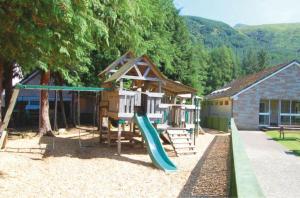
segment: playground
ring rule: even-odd
[[[101,87],[81,87],[59,86],[28,84],[17,84],[14,88],[10,102],[0,129],[1,133],[0,146],[2,150],[0,166],[1,174],[0,183],[2,196],[12,197],[19,193],[17,197],[45,196],[50,197],[101,197],[133,196],[138,195],[142,197],[174,197],[179,195],[189,179],[190,175],[214,136],[210,134],[203,134],[200,125],[200,106],[201,98],[196,95],[197,91],[193,88],[165,77],[146,55],[135,57],[132,52],[127,52],[111,64],[98,75],[102,82]],[[56,130],[54,137],[38,135],[36,133],[15,131],[15,132],[8,127],[20,92],[25,92],[29,90],[55,92],[56,99],[58,91],[75,92],[77,97],[74,111],[76,116],[77,124],[72,128]],[[87,92],[95,95],[95,102],[91,107],[95,120],[93,126],[85,126],[80,124],[81,114],[81,92]],[[57,120],[61,119],[57,113],[57,100],[54,108],[54,128],[57,128]]]
[[[196,142],[196,154],[176,157],[170,146],[165,146],[167,152],[171,159],[176,165],[179,171],[171,173],[167,173],[156,168],[151,161],[147,151],[146,147],[142,148],[141,145],[122,144],[122,155],[118,156],[116,146],[108,147],[106,143],[98,144],[99,136],[90,132],[82,132],[81,137],[82,148],[79,147],[78,129],[72,129],[55,136],[55,147],[53,151],[53,141],[52,137],[42,137],[40,146],[38,143],[39,137],[34,137],[34,133],[30,133],[22,138],[19,136],[10,136],[5,149],[0,154],[0,166],[1,174],[0,178],[1,196],[6,197],[96,197],[118,197],[123,196],[132,197],[138,195],[141,197],[177,197],[186,183],[192,171],[206,149],[214,137],[214,135],[206,134],[199,137]]]

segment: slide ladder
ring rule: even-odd
[[[149,119],[146,115],[139,115],[135,114],[135,120],[146,143],[148,152],[152,161],[156,167],[163,170],[167,172],[173,172],[177,170],[176,166],[173,163],[169,158],[164,149],[160,141],[160,139],[157,131],[151,123]]]
[[[168,135],[172,146],[177,156],[179,155],[186,154],[196,154],[196,150],[194,145],[193,144],[192,139],[187,131],[188,130],[177,128],[179,129],[168,129],[167,132]]]

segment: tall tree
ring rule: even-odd
[[[269,59],[268,53],[264,50],[263,49],[259,51],[258,50],[257,56],[257,60],[258,64],[257,62],[256,72],[258,72],[266,68],[266,67],[268,63]]]
[[[25,1],[19,0],[13,1],[0,1],[0,33],[1,41],[5,40],[7,42],[0,42],[1,51],[0,54],[0,59],[7,60],[14,60],[21,65],[24,71],[28,71],[38,68],[42,70],[41,84],[48,84],[49,76],[49,71],[59,72],[67,82],[72,83],[80,82],[79,74],[88,71],[86,65],[90,63],[90,51],[96,48],[95,40],[102,40],[107,41],[107,29],[104,23],[96,18],[93,10],[99,6],[99,2],[91,0],[83,1],[75,1],[53,0],[54,1],[41,0]],[[48,106],[46,100],[48,100],[48,96],[43,90],[41,93],[41,114],[39,132],[44,133],[52,129],[49,123]]]
[[[236,63],[234,61],[235,59],[231,49],[227,47],[224,46],[219,48],[214,49],[210,52],[210,56],[208,72],[208,79],[206,85],[207,89],[206,92],[208,93],[216,89],[221,87],[225,84],[229,82],[233,79],[234,64]]]

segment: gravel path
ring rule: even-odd
[[[279,198],[285,197],[286,198],[292,198],[300,196],[300,158],[290,153],[288,150],[278,143],[272,140],[263,133],[265,132],[255,131],[240,131],[241,136],[244,142],[247,153],[258,180],[266,197]]]
[[[179,197],[229,197],[230,177],[230,135],[217,135],[209,147],[206,151],[202,158],[198,163],[192,173],[189,179],[181,193]]]
[[[197,154],[177,157],[171,157],[171,159],[177,166],[179,171],[172,173],[166,173],[154,167],[146,150],[139,145],[131,146],[122,143],[122,155],[118,157],[116,146],[109,147],[105,144],[97,144],[98,137],[82,135],[84,145],[96,145],[92,147],[79,148],[77,134],[69,132],[68,134],[60,135],[55,138],[55,150],[46,152],[45,148],[52,149],[52,142],[51,138],[44,138],[40,148],[38,145],[38,138],[35,137],[31,138],[9,140],[6,151],[0,152],[0,197],[28,197],[32,198],[37,197],[116,197],[177,197],[188,179],[195,166],[214,137],[214,135],[207,134],[199,136],[196,146]]]

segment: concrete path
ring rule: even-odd
[[[262,132],[256,131],[240,131],[241,136],[244,142],[245,148],[252,165],[254,171],[266,197],[279,198],[293,198],[300,197],[300,158],[294,155],[289,153],[287,149],[278,143],[272,140]]]

